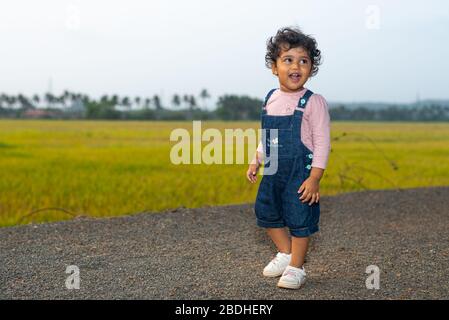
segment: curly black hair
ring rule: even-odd
[[[265,63],[268,68],[272,68],[280,54],[282,49],[287,50],[298,47],[304,48],[308,53],[312,63],[311,77],[312,76],[316,75],[318,71],[318,67],[321,63],[321,51],[317,47],[317,43],[315,39],[309,35],[304,34],[299,28],[285,27],[278,30],[277,33],[274,37],[270,37],[267,41],[267,52],[265,56]]]

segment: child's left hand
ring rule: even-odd
[[[319,198],[319,179],[313,176],[309,176],[302,184],[299,189],[298,193],[304,192],[303,193],[299,198],[303,203],[308,202],[311,206],[314,202],[318,204]]]

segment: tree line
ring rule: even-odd
[[[143,97],[137,96],[133,97],[113,95],[103,95],[97,100],[90,98],[87,94],[76,93],[65,90],[61,95],[55,95],[51,93],[46,93],[42,96],[35,94],[29,97],[22,94],[14,95],[9,95],[4,93],[0,94],[0,106],[3,110],[8,109],[24,110],[42,107],[47,108],[58,108],[62,110],[69,108],[74,102],[81,102],[84,106],[90,103],[94,103],[107,105],[120,106],[131,109],[132,108],[153,108],[157,110],[163,109],[160,96],[156,94],[151,97]],[[184,95],[176,94],[172,96],[171,105],[175,107],[187,107],[191,109],[198,107],[197,96],[184,94]],[[204,89],[200,92],[199,99],[204,101],[210,98],[208,91]]]
[[[230,121],[247,120],[260,120],[262,100],[244,95],[223,95],[219,97],[214,109],[209,107],[207,102],[211,97],[207,89],[202,89],[198,96],[185,94],[176,94],[172,95],[168,104],[163,102],[159,95],[154,95],[150,97],[109,95],[104,95],[97,99],[92,98],[85,94],[65,91],[58,95],[47,93],[42,96],[36,94],[29,97],[22,94],[14,95],[0,94],[0,118],[36,118],[59,119],[100,119],[123,120],[226,120]],[[430,103],[395,105],[387,105],[381,108],[371,108],[360,106],[353,108],[340,103],[336,105],[331,104],[329,109],[332,120],[371,121],[449,121],[449,104]]]

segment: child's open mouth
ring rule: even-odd
[[[301,77],[299,73],[291,73],[290,75],[289,73],[289,78],[292,82],[296,83],[299,82]]]

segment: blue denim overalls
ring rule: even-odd
[[[278,150],[276,157],[265,163],[264,171],[269,168],[273,161],[278,161],[276,174],[268,175],[264,174],[258,190],[255,206],[255,211],[258,226],[266,228],[279,228],[287,226],[292,236],[299,237],[307,237],[319,230],[318,226],[320,213],[319,202],[309,206],[308,202],[302,204],[298,191],[301,185],[310,174],[313,154],[302,142],[300,138],[302,117],[303,112],[298,108],[305,108],[308,100],[313,93],[308,89],[300,99],[293,115],[285,116],[279,116],[267,115],[266,105],[270,96],[277,89],[272,89],[267,95],[263,104],[261,120],[262,130],[266,132],[263,142],[266,161],[270,155],[270,145]],[[270,129],[278,129],[277,139],[270,139]]]

